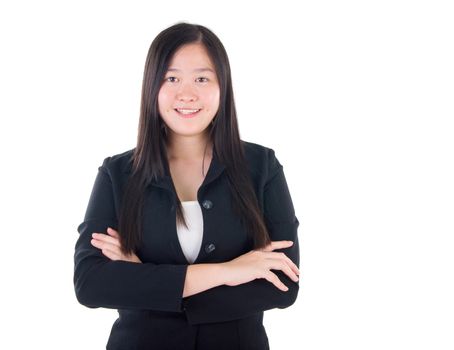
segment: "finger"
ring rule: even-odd
[[[291,241],[281,240],[283,241],[273,241],[262,250],[265,251],[272,251],[276,249],[288,248],[289,247],[293,245],[293,242]]]
[[[107,257],[112,260],[120,260],[121,256],[119,256],[116,252],[111,250],[108,248],[103,248],[102,251],[103,254]]]
[[[102,242],[102,241],[95,239],[91,239],[90,243],[94,246],[98,248],[101,248]]]
[[[268,267],[269,269],[280,270],[282,271],[295,282],[296,282],[300,279],[298,277],[293,271],[286,263],[281,260],[277,259],[267,259],[269,260],[268,264],[269,263]]]
[[[94,246],[100,249],[104,249],[105,248],[116,253],[117,255],[121,255],[120,247],[119,247],[116,245],[106,241],[97,239],[92,239],[91,242]]]
[[[99,233],[93,233],[92,236],[93,238],[110,243],[110,244],[115,245],[119,247],[121,247],[121,245],[118,239],[105,234]]]
[[[115,230],[110,227],[107,228],[107,233],[112,236],[118,238],[120,238],[120,236],[118,232],[118,231]]]
[[[102,251],[103,253],[108,252],[112,252],[111,255],[114,253],[108,246],[106,243],[96,239],[92,239],[91,242],[91,244]]]
[[[264,248],[264,251],[272,251],[276,249],[279,249],[286,248],[292,245],[294,243],[290,241],[281,240],[283,241],[273,241]]]
[[[298,266],[284,253],[280,252],[268,252],[267,255],[267,257],[284,260],[290,267],[296,275],[299,275],[300,273]]]
[[[284,284],[280,280],[274,272],[268,271],[269,272],[265,275],[265,279],[272,283],[279,289],[283,291],[288,291],[288,287]]]

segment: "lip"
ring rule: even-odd
[[[175,111],[180,117],[185,118],[192,118],[198,115],[198,113],[203,109],[193,108],[174,108]],[[178,113],[178,109],[198,109],[198,111],[194,113],[190,114],[183,114],[179,112]]]

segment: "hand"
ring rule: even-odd
[[[221,264],[225,265],[226,277],[226,285],[233,286],[249,282],[258,278],[264,278],[275,285],[279,289],[286,292],[289,288],[283,284],[279,279],[276,274],[270,271],[272,269],[277,270],[281,270],[286,274],[294,281],[298,282],[299,269],[283,252],[274,252],[272,250],[290,247],[294,243],[291,241],[273,241],[263,249],[253,250],[230,261]]]
[[[107,256],[110,260],[119,260],[133,262],[137,263],[141,263],[140,259],[133,253],[127,256],[121,252],[121,246],[119,238],[119,233],[115,230],[109,227],[107,230],[108,235],[101,233],[93,233],[92,236],[91,244],[97,248],[101,249],[103,254]]]

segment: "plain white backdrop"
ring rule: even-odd
[[[104,349],[117,312],[111,309],[88,309],[77,302],[73,287],[73,253],[78,234],[76,228],[82,221],[98,168],[104,158],[135,147],[142,77],[146,55],[152,40],[161,30],[181,20],[206,25],[220,37],[230,58],[241,138],[273,148],[284,169],[300,225],[300,293],[296,303],[288,309],[266,311],[264,321],[272,349],[361,349],[454,349],[454,305],[454,136],[454,49],[454,13],[449,1],[281,1],[277,2],[151,1],[1,1],[0,11],[1,218],[2,230],[1,279],[2,349]]]

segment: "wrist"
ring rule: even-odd
[[[230,267],[229,262],[224,262],[222,263],[218,263],[218,271],[222,285],[228,285],[229,283],[229,275]]]

